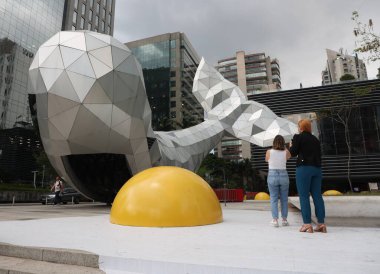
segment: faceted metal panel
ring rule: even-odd
[[[147,99],[141,66],[128,48],[114,38],[102,34],[86,31],[74,32],[68,31],[58,33],[40,47],[30,68],[31,83],[37,98],[37,115],[44,148],[52,164],[60,175],[86,195],[102,201],[98,190],[96,195],[77,178],[86,178],[77,173],[74,177],[70,164],[82,158],[88,165],[95,159],[89,155],[110,155],[115,154],[124,155],[129,171],[123,174],[134,174],[147,168],[158,165],[173,165],[195,170],[199,167],[203,159],[221,140],[223,136],[234,136],[260,146],[270,146],[276,134],[281,134],[288,141],[297,130],[297,125],[275,115],[269,108],[253,101],[249,101],[239,88],[223,78],[221,74],[202,59],[194,79],[193,93],[205,110],[205,122],[187,129],[165,132],[153,132],[151,125],[151,110]],[[112,190],[103,195],[109,199],[113,194]],[[117,157],[105,156],[104,159],[120,159]],[[68,157],[79,154],[84,155],[78,158]]]

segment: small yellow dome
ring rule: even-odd
[[[256,194],[254,200],[270,200],[270,196],[266,193],[264,192],[260,192]]]
[[[152,227],[168,227],[191,226],[205,225],[218,223],[223,221],[222,212],[219,201],[211,187],[198,175],[188,170],[179,167],[164,166],[147,169],[133,176],[119,191],[114,201],[111,209],[110,218],[111,223],[122,225]]]
[[[336,190],[327,190],[329,191],[325,191],[323,194],[323,196],[338,196],[343,195],[342,193]]]

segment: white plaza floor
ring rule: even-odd
[[[31,246],[68,248],[90,251],[100,255],[100,268],[107,273],[177,273],[210,273],[214,274],[227,273],[364,273],[380,273],[380,228],[328,227],[328,234],[315,233],[311,234],[297,232],[301,222],[300,212],[289,212],[290,226],[276,228],[269,226],[270,212],[266,211],[226,208],[223,207],[224,223],[206,226],[177,228],[150,228],[121,226],[110,224],[108,214],[84,217],[69,217],[29,220],[0,221],[0,242]]]

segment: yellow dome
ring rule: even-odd
[[[149,168],[141,172],[132,177],[119,191],[114,201],[111,209],[110,218],[111,223],[122,225],[134,226],[157,227],[169,227],[205,225],[218,223],[223,221],[222,213],[219,201],[211,187],[198,175],[188,170],[182,168],[167,166]]]
[[[342,193],[336,190],[327,190],[329,191],[325,191],[323,194],[323,196],[336,196],[343,195]]]
[[[270,196],[266,193],[264,192],[260,192],[256,194],[254,200],[270,200]]]

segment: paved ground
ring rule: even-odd
[[[247,202],[243,203],[222,205],[224,222],[220,224],[196,227],[174,228],[148,228],[117,226],[109,223],[109,208],[101,204],[87,204],[56,206],[26,205],[0,205],[0,242],[33,246],[56,247],[86,250],[100,255],[100,267],[107,273],[177,273],[296,273],[378,273],[380,268],[379,256],[380,227],[363,227],[329,226],[327,234],[316,233],[312,234],[299,233],[298,229],[301,224],[300,214],[295,208],[290,208],[289,219],[291,226],[275,228],[269,226],[270,215],[268,202]]]

